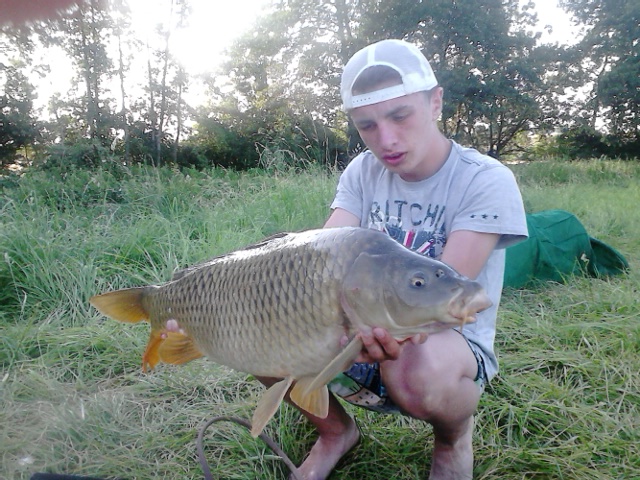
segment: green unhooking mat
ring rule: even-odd
[[[554,281],[564,283],[565,279],[574,275],[587,275],[595,277],[602,277],[620,274],[628,269],[629,265],[624,256],[607,244],[589,236],[585,228],[573,214],[562,210],[549,210],[527,215],[527,221],[529,236],[527,240],[506,249],[506,260],[504,280],[504,287],[520,288],[542,281]]]

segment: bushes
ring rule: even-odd
[[[578,126],[566,130],[554,137],[547,138],[539,143],[534,149],[534,155],[547,157],[556,156],[571,159],[586,159],[603,157],[608,158],[623,158],[628,159],[640,157],[640,140],[631,139],[625,140],[618,136],[601,134],[593,128],[586,126]]]

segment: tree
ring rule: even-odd
[[[536,36],[526,33],[526,28],[534,25],[535,17],[526,3],[521,9],[516,2],[508,3],[498,0],[479,2],[472,0],[435,0],[428,2],[417,2],[410,0],[396,0],[391,2],[379,1],[371,2],[358,32],[359,36],[367,36],[369,41],[387,38],[403,38],[421,47],[432,65],[440,84],[445,88],[445,100],[442,118],[443,132],[453,138],[498,156],[518,150],[515,140],[521,132],[545,125],[544,119],[554,112],[542,110],[540,103],[546,93],[544,78],[547,56],[536,47]]]
[[[26,147],[34,144],[38,136],[38,126],[33,113],[34,88],[18,66],[0,64],[0,79],[4,79],[4,94],[0,95],[0,168],[15,162],[15,153],[21,148],[25,148],[25,157],[27,157]]]
[[[598,84],[597,94],[603,106],[610,109],[607,114],[611,127],[611,133],[619,139],[640,142],[640,55],[636,54],[618,60],[611,70],[602,75]]]
[[[75,63],[84,86],[83,104],[87,135],[91,139],[97,139],[104,145],[108,145],[111,141],[109,129],[111,125],[110,114],[111,110],[110,99],[106,99],[106,89],[104,85],[111,76],[112,72],[112,62],[107,53],[106,45],[113,32],[114,25],[108,11],[103,8],[99,0],[87,0],[78,4],[78,9],[74,15],[65,17],[60,20],[61,29],[52,31],[46,41],[62,46],[68,53]]]
[[[276,11],[261,20],[252,33],[234,46],[231,63],[227,68],[247,113],[254,109],[257,115],[283,97],[291,99],[293,113],[307,114],[333,127],[347,128],[350,151],[361,142],[356,131],[340,110],[339,81],[342,68],[355,51],[371,42],[387,38],[402,38],[420,46],[432,63],[441,84],[445,86],[445,107],[442,120],[445,134],[497,155],[516,149],[515,140],[519,134],[535,127],[546,128],[554,109],[551,103],[541,104],[548,90],[544,75],[550,52],[536,49],[536,36],[525,33],[524,26],[531,25],[535,19],[529,10],[496,0],[479,3],[474,0],[433,0],[425,3],[412,0],[336,0],[329,2],[314,0],[283,0],[276,3]]]
[[[579,123],[595,128],[604,126],[613,135],[636,142],[640,140],[640,91],[638,77],[640,69],[640,4],[635,0],[562,0],[561,4],[573,15],[576,20],[585,25],[585,36],[574,48],[577,53],[574,68],[583,74],[582,83],[591,87],[582,103],[578,117]]]
[[[342,63],[334,37],[327,32],[338,32],[336,16],[331,11],[332,3],[309,15],[309,5],[317,6],[318,2],[297,0],[290,2],[280,2],[279,9],[263,17],[250,32],[237,40],[229,51],[230,59],[222,68],[229,80],[230,85],[212,85],[217,121],[227,125],[241,138],[247,139],[253,149],[295,153],[302,159],[334,164],[343,149],[333,129],[339,125],[339,96],[337,84]],[[319,30],[326,34],[324,39],[317,39]],[[312,17],[313,21],[299,20]],[[231,94],[221,92],[231,90]]]
[[[119,12],[116,11],[114,35],[117,41],[118,53],[117,72],[120,88],[120,99],[121,101],[118,126],[123,130],[124,134],[123,143],[124,143],[123,160],[127,164],[130,160],[130,142],[131,138],[130,131],[130,124],[134,121],[128,108],[128,97],[127,93],[128,89],[127,74],[131,66],[132,54],[132,47],[140,47],[140,41],[130,38],[126,33],[131,27],[128,16],[129,12],[125,5],[122,5]],[[129,45],[129,50],[125,47]]]
[[[160,40],[161,48],[153,48],[149,38],[146,45],[147,57],[147,81],[146,90],[148,95],[147,118],[154,147],[152,156],[156,165],[161,165],[164,161],[165,144],[169,135],[168,125],[175,129],[175,142],[179,142],[181,133],[183,133],[184,123],[183,115],[185,111],[183,103],[182,94],[188,87],[189,78],[187,74],[171,54],[170,47],[170,40],[175,28],[185,28],[190,9],[187,0],[169,0],[160,4],[159,8],[167,8],[167,15],[166,20],[156,26],[156,35],[154,43]],[[178,146],[174,145],[172,159],[176,160]]]

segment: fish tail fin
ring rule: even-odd
[[[310,390],[309,386],[314,381],[314,377],[303,377],[297,381],[290,393],[291,400],[302,409],[320,418],[326,418],[328,414],[329,402],[329,395],[328,388],[323,384]]]
[[[149,315],[142,303],[142,300],[146,287],[138,287],[136,288],[124,289],[93,296],[89,300],[92,305],[103,314],[118,321],[130,323],[136,323],[149,320]]]
[[[293,381],[293,377],[288,377],[283,380],[276,383],[268,389],[258,403],[252,418],[252,424],[251,435],[255,437],[259,436],[262,431],[271,418],[272,418],[290,387]]]

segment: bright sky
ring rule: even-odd
[[[171,47],[173,53],[191,75],[215,70],[223,57],[223,51],[238,37],[250,29],[270,1],[266,0],[234,0],[222,2],[214,0],[190,0],[193,10],[188,27],[172,34]],[[540,21],[539,28],[549,25],[554,29],[552,34],[543,33],[542,42],[572,43],[576,40],[575,29],[571,25],[568,15],[557,6],[557,0],[534,0]],[[37,82],[39,97],[38,106],[44,106],[53,92],[61,92],[64,97],[69,89],[71,74],[73,67],[68,59],[54,52],[45,52],[46,58],[51,65],[51,73],[47,78]],[[164,9],[158,7],[163,3],[156,0],[131,0],[134,25],[141,39],[145,38],[146,33],[152,31],[158,23],[169,13]],[[187,100],[196,105],[204,103],[198,96],[202,94],[195,84]],[[141,55],[138,60],[143,60]]]
[[[191,0],[192,11],[188,27],[174,33],[171,40],[171,48],[174,54],[189,73],[196,74],[215,69],[222,59],[223,50],[229,46],[233,40],[249,30],[263,11],[264,7],[268,4],[268,0],[234,0],[222,2],[213,0]],[[156,0],[131,0],[130,4],[133,11],[133,21],[140,26],[141,33],[153,29],[155,25],[163,19],[163,13],[157,7],[160,2]]]
[[[544,43],[550,42],[564,44],[571,44],[577,41],[577,28],[571,24],[570,17],[564,10],[557,6],[558,0],[534,0],[538,16],[539,28],[543,29],[543,34],[541,40]],[[550,35],[544,27],[548,25],[552,27],[552,32]]]
[[[235,38],[249,30],[270,0],[233,0],[220,7],[218,2],[210,0],[191,0],[193,11],[189,27],[174,35],[172,46],[173,51],[190,73],[194,74],[215,69],[222,59],[222,52]],[[558,0],[534,0],[539,19],[539,29],[549,24],[552,28],[552,33],[543,32],[542,42],[572,43],[576,38],[575,29],[571,25],[568,15],[557,6]],[[156,0],[133,0],[132,4],[136,6],[134,12],[136,20],[142,25],[149,27],[160,18],[149,14],[158,10],[152,6],[157,4]]]

